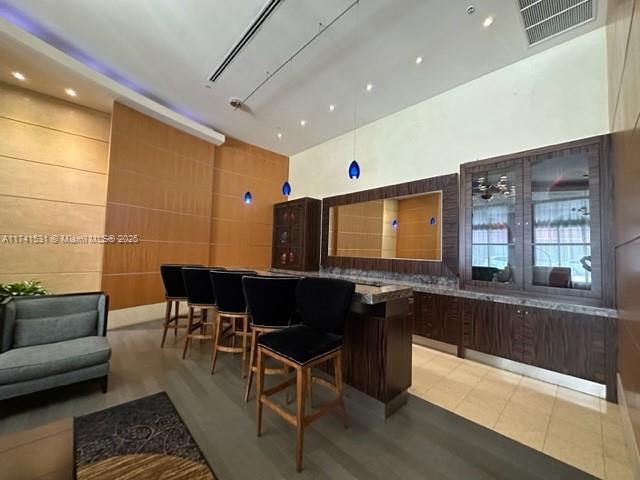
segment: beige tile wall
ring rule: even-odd
[[[0,239],[5,235],[102,235],[104,231],[110,121],[110,115],[0,82]],[[103,249],[102,245],[54,245],[0,243],[0,283],[32,279],[41,280],[46,287],[55,293],[94,290],[100,289],[100,277]]]

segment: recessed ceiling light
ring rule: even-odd
[[[366,85],[366,89],[369,93],[370,92],[373,90],[373,84],[370,83]]]
[[[418,65],[422,63],[423,62],[423,58],[422,56],[418,56],[415,61],[416,64]]]
[[[76,91],[74,89],[70,88],[66,88],[65,90],[66,94],[72,97],[76,97],[77,95]]]
[[[494,22],[494,18],[493,16],[489,16],[484,20],[483,25],[484,27],[488,27],[492,25]]]
[[[281,132],[278,132],[277,135],[278,138],[281,139],[282,139],[283,136]]]
[[[305,121],[304,119],[300,121],[300,124],[303,128],[306,124],[306,119]]]
[[[335,105],[331,104],[330,106],[329,104],[329,111],[333,112],[335,109]]]
[[[21,81],[27,80],[26,79],[26,78],[21,72],[15,71],[13,72],[12,73],[13,77]]]

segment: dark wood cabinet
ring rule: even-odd
[[[492,302],[465,298],[461,300],[461,321],[463,330],[462,347],[521,362],[523,358],[523,314],[518,307],[508,304],[500,304]]]
[[[458,311],[458,298],[449,296],[427,293],[422,293],[416,292],[414,295],[413,313],[414,323],[414,334],[446,343],[458,345],[460,336],[460,317]]]
[[[465,288],[528,292],[532,294],[561,297],[594,305],[613,306],[613,299],[611,257],[611,181],[608,164],[608,136],[601,136],[461,165],[461,204],[460,261],[461,285]]]
[[[524,363],[605,384],[606,376],[605,361],[606,357],[605,338],[605,326],[608,319],[588,315],[535,308],[525,308],[524,313]]]
[[[320,214],[321,204],[320,200],[305,197],[300,199],[285,202],[274,205],[273,233],[272,246],[272,267],[282,269],[302,271],[314,271],[319,269],[320,245]]]

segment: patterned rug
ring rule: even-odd
[[[215,480],[215,476],[212,472],[200,450],[166,393],[162,392],[91,414],[74,418],[75,458],[78,480],[130,480],[157,480],[172,479]]]

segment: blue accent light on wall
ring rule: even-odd
[[[287,181],[286,180],[282,187],[282,191],[283,195],[288,196],[291,194],[291,186],[289,182]]]
[[[245,204],[251,204],[253,199],[252,195],[250,191],[247,191],[244,195],[243,199]]]
[[[349,166],[348,172],[350,180],[351,179],[358,179],[360,175],[360,167],[356,160],[353,160]]]
[[[394,229],[397,229],[398,225],[398,223],[397,219],[394,219],[391,223],[391,224]]]
[[[430,221],[430,225],[434,225],[436,224],[436,220],[435,217],[431,217]]]

